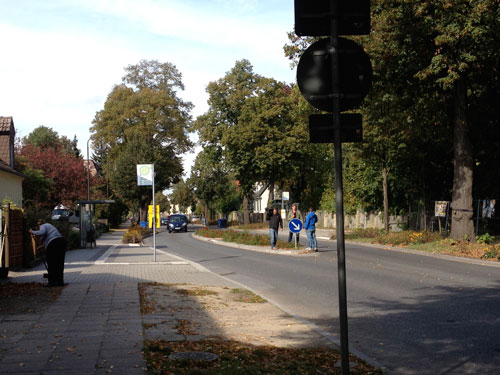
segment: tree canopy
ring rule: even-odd
[[[99,151],[99,157],[103,164],[103,170],[108,174],[112,185],[117,193],[130,203],[138,201],[144,212],[152,197],[149,187],[137,187],[136,164],[155,164],[155,184],[157,190],[165,190],[180,179],[183,169],[180,155],[191,148],[192,144],[187,135],[191,121],[190,112],[192,105],[177,97],[177,90],[183,90],[180,73],[173,64],[142,60],[139,64],[128,66],[122,84],[116,85],[108,96],[103,110],[97,112],[91,130],[93,143]]]

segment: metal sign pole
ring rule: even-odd
[[[343,190],[342,177],[342,144],[341,135],[340,112],[339,62],[338,21],[338,1],[334,0],[330,0],[331,23],[332,77],[333,111],[334,139],[335,186],[336,216],[336,231],[338,263],[339,316],[340,321],[341,355],[341,363],[342,375],[349,375],[349,370],[348,328],[347,307],[346,276],[345,255],[344,226]]]
[[[155,187],[155,179],[154,164],[152,164],[153,171],[152,172],[152,180],[153,210],[153,218],[152,222],[153,236],[154,258],[154,262],[156,262],[156,216]]]

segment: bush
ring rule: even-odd
[[[484,234],[476,237],[476,241],[480,244],[490,244],[494,239],[495,238],[488,233],[486,233]]]
[[[67,245],[68,250],[78,249],[81,247],[80,238],[80,233],[81,232],[77,231],[70,230],[69,233]]]
[[[384,233],[383,230],[378,229],[374,228],[357,228],[352,230],[344,236],[348,239],[369,238],[374,238]]]
[[[400,245],[419,244],[438,241],[442,238],[439,233],[425,231],[421,232],[409,231],[403,231],[399,232],[393,232],[385,233],[383,232],[379,235],[375,237],[375,242],[382,244]]]
[[[220,238],[226,242],[232,242],[240,244],[260,246],[270,246],[269,236],[256,234],[251,234],[246,231],[242,232],[241,231],[227,230],[213,230],[205,228],[196,231],[196,234],[202,236],[210,238]],[[278,240],[276,248],[286,249],[290,249],[294,248],[294,244]]]
[[[130,226],[124,234],[122,238],[122,243],[141,243],[146,235],[152,233],[152,230],[148,228],[143,228],[136,224]]]

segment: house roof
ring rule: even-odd
[[[10,116],[6,117],[2,116],[0,116],[0,132],[7,132],[14,131],[14,127],[13,118]]]
[[[14,174],[23,178],[27,177],[23,174],[19,172],[5,163],[0,159],[0,171],[8,172],[9,173]]]

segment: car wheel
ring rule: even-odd
[[[187,232],[187,227],[183,230],[186,232]]]

